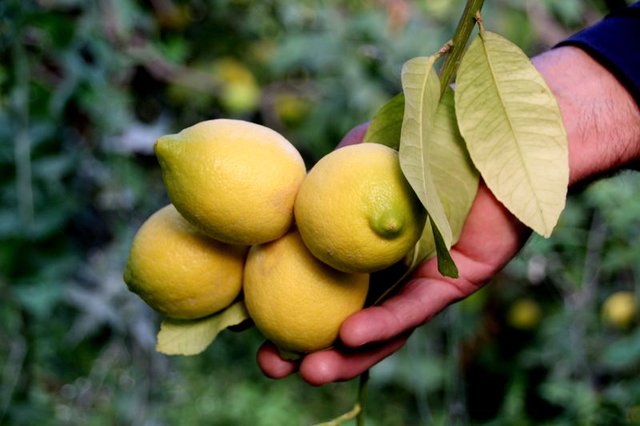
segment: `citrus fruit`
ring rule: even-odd
[[[213,71],[214,77],[219,84],[220,89],[219,98],[222,105],[229,112],[235,114],[246,114],[256,109],[260,102],[261,92],[260,87],[250,69],[245,66],[242,62],[230,57],[224,57],[216,60],[213,64]]]
[[[163,180],[171,201],[182,215],[205,234],[222,242],[241,245],[253,245],[276,239],[287,231],[293,221],[293,205],[298,188],[306,173],[304,161],[294,146],[278,133],[264,126],[240,120],[219,119],[201,122],[178,133],[160,137],[155,144],[155,151],[162,169]]]
[[[542,319],[542,312],[540,306],[533,298],[523,297],[516,300],[511,306],[507,313],[507,321],[509,325],[517,329],[524,330],[532,330],[536,328]]]
[[[633,322],[637,314],[636,302],[634,292],[630,291],[617,291],[606,298],[602,306],[602,317],[606,323],[614,327],[622,329],[628,328]]]
[[[362,308],[368,291],[369,281],[369,274],[354,274],[337,271],[317,259],[308,251],[297,231],[294,229],[276,241],[252,247],[249,252],[246,263],[243,285],[245,302],[249,315],[263,335],[281,349],[290,352],[309,352],[329,347],[337,338],[341,324],[349,316]]]
[[[372,272],[386,268],[403,258],[419,239],[425,224],[426,213],[401,171],[397,151],[383,145],[372,143],[364,143],[339,148],[319,160],[304,180],[299,190],[294,209],[297,226],[306,245],[314,255],[336,269],[347,272]]]
[[[238,296],[241,290],[243,269],[244,262],[248,248],[224,244],[202,235],[188,222],[182,217],[171,204],[159,210],[149,217],[135,235],[124,274],[124,280],[130,290],[140,296],[148,305],[168,317],[180,319],[193,319],[203,317],[225,308]]]

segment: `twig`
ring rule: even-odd
[[[22,43],[18,42],[14,46],[12,53],[14,65],[14,72],[17,78],[15,91],[13,108],[17,125],[14,149],[14,158],[16,170],[16,189],[18,196],[18,212],[25,227],[24,231],[30,231],[34,218],[34,206],[32,180],[31,157],[31,139],[29,135],[29,78],[30,72],[28,60]]]
[[[360,375],[358,387],[357,400],[351,410],[327,422],[319,423],[313,426],[337,426],[355,418],[358,426],[364,426],[365,424],[364,408],[365,404],[367,386],[369,378],[369,370],[367,370]]]
[[[484,0],[467,0],[463,13],[458,23],[452,39],[450,42],[451,46],[449,50],[440,74],[441,88],[441,96],[453,79],[457,71],[461,59],[472,31],[476,23],[476,16],[481,10]]]
[[[14,338],[11,343],[7,361],[4,367],[2,376],[3,382],[0,392],[0,425],[9,408],[15,390],[18,384],[23,370],[26,353],[26,343],[22,337]]]

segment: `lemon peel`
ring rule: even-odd
[[[397,151],[383,145],[372,143],[364,143],[340,148],[322,158],[310,171],[300,187],[294,207],[295,220],[303,240],[311,252],[322,261],[343,272],[373,272],[384,269],[399,261],[413,248],[420,237],[426,221],[426,212],[401,171]]]
[[[134,237],[124,273],[124,280],[130,291],[136,293],[152,308],[168,317],[178,319],[194,319],[203,317],[221,310],[231,304],[240,293],[241,289],[244,260],[249,247],[233,246],[216,241],[202,235],[178,213],[174,206],[168,205],[151,215],[143,224]]]
[[[289,359],[295,358],[295,353],[304,353],[323,349],[332,345],[337,338],[341,324],[348,316],[363,308],[369,286],[369,274],[351,274],[338,271],[320,261],[309,252],[297,231],[294,229],[280,239],[261,245],[252,247],[247,257],[243,284],[246,308],[258,329],[279,348],[281,354]]]
[[[293,220],[293,205],[299,187],[307,172],[302,157],[293,145],[280,134],[264,126],[242,120],[216,119],[201,122],[178,133],[159,137],[155,145],[155,151],[161,167],[163,179],[169,197],[179,212],[202,232],[215,239],[229,244],[244,245],[259,244],[276,239],[288,230]]]

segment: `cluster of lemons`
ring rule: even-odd
[[[401,260],[414,247],[424,228],[426,213],[401,172],[397,152],[383,145],[369,143],[342,147],[321,158],[308,173],[303,159],[295,147],[280,134],[264,126],[242,120],[219,119],[201,122],[176,134],[160,137],[154,147],[162,170],[163,180],[171,203],[150,216],[134,237],[124,276],[129,289],[137,294],[150,306],[169,318],[194,319],[210,316],[242,298],[256,327],[283,351],[298,353],[315,351],[333,345],[343,320],[363,307],[369,288],[369,274],[388,267]]]

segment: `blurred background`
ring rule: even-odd
[[[234,0],[1,0],[0,15],[0,425],[303,425],[330,419],[351,408],[355,398],[356,382],[313,388],[294,376],[278,382],[262,377],[253,357],[262,339],[256,331],[224,332],[204,354],[196,357],[168,357],[154,352],[155,338],[160,319],[126,289],[121,274],[133,234],[151,213],[168,202],[152,147],[156,137],[213,117],[235,117],[262,123],[283,133],[298,147],[309,166],[333,148],[347,130],[370,117],[390,97],[399,92],[401,63],[412,57],[431,54],[450,38],[465,3],[459,0],[264,1]],[[640,329],[635,312],[640,261],[640,179],[627,173],[594,184],[573,195],[551,240],[534,237],[520,255],[489,286],[417,330],[402,350],[372,370],[366,419],[370,425],[537,424],[560,425],[640,424]],[[486,0],[483,11],[487,27],[508,37],[532,56],[625,2],[589,0]]]

